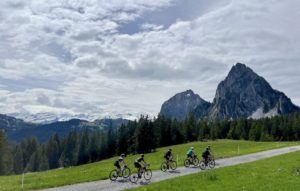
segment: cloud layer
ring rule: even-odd
[[[23,0],[5,0],[0,2],[0,107],[2,113],[31,113],[51,112],[58,115],[67,113],[71,115],[85,114],[97,117],[105,116],[150,114],[155,116],[159,111],[161,103],[177,92],[192,89],[210,102],[214,95],[216,86],[226,75],[231,66],[237,62],[245,63],[267,79],[273,87],[286,93],[296,104],[300,105],[300,92],[298,86],[300,79],[300,25],[298,21],[300,2],[296,0],[284,1],[277,0],[251,1],[226,0],[204,1],[189,0],[184,4],[177,0],[160,0],[154,1],[138,0],[114,0],[110,1],[98,0],[87,1],[81,0],[43,0],[39,1]]]

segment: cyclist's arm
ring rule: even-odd
[[[146,166],[147,164],[145,160],[143,160],[143,165]]]

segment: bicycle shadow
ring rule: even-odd
[[[191,166],[186,168],[195,169],[199,168],[199,166],[198,166]]]
[[[182,173],[178,170],[170,170],[169,173],[173,174],[177,174]]]
[[[129,182],[129,179],[121,179],[116,181],[116,182],[120,183],[124,183]]]
[[[152,182],[150,181],[143,181],[145,180],[139,182],[139,184],[143,186],[146,185],[148,185]]]

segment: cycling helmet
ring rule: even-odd
[[[195,148],[193,147],[189,148],[192,150]]]
[[[125,154],[123,153],[122,152],[121,157],[125,157]]]

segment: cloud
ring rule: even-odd
[[[137,116],[142,113],[154,115],[158,113],[161,103],[177,92],[192,89],[211,102],[218,83],[225,77],[231,66],[237,62],[244,62],[269,81],[273,87],[286,93],[299,106],[300,93],[297,89],[299,80],[300,28],[298,20],[300,14],[297,9],[300,5],[296,0],[287,1],[271,0],[260,1],[256,0],[250,2],[234,0],[200,1],[159,0],[155,1],[135,0],[90,1],[76,0],[59,1],[55,0],[28,1],[22,0],[5,0],[0,2],[0,71],[1,75],[0,82],[1,108],[4,113],[32,113],[41,112],[68,113],[72,115],[86,114],[96,116],[114,115],[130,113]]]

